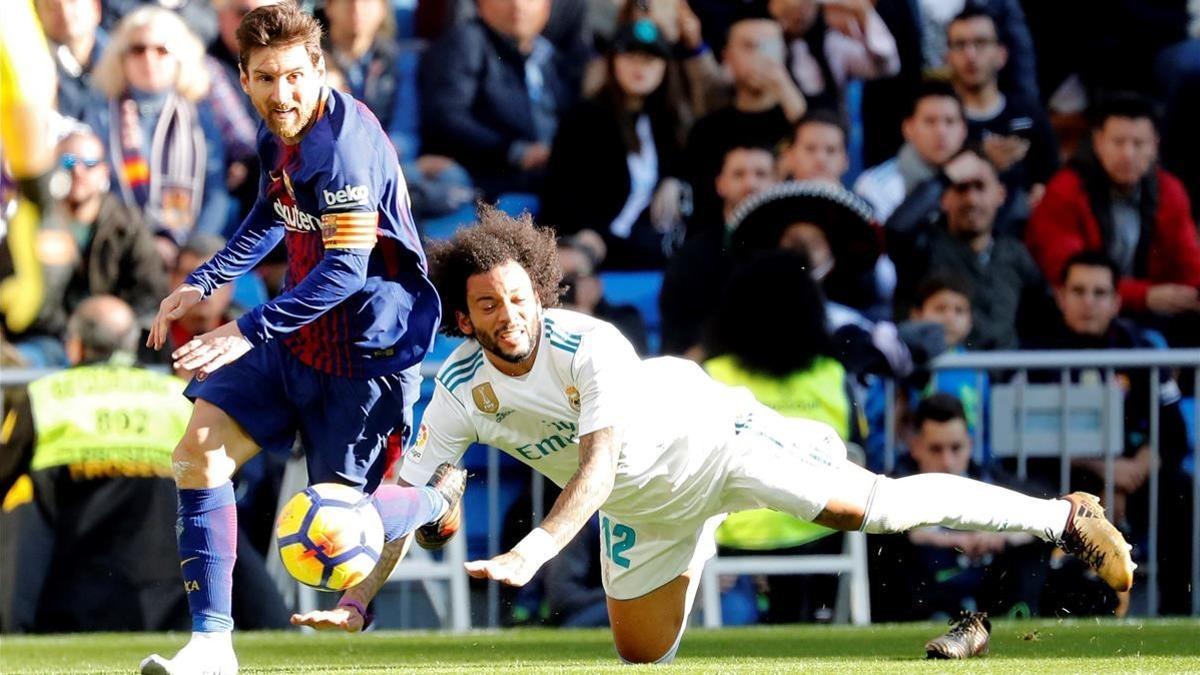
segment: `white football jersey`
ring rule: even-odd
[[[641,361],[628,341],[609,323],[575,312],[551,308],[544,311],[537,354],[531,372],[517,378],[503,374],[490,364],[478,343],[470,339],[456,349],[437,374],[435,392],[427,408],[414,445],[404,456],[399,476],[410,484],[424,485],[441,462],[457,462],[467,447],[475,442],[497,447],[563,487],[579,468],[579,437],[612,426],[621,432],[622,446],[615,486],[602,510],[617,517],[671,517],[710,508],[722,481],[722,466],[711,458],[734,434],[736,420],[756,403],[747,390],[727,387],[710,379],[696,363],[667,357]]]

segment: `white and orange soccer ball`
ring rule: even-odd
[[[286,569],[295,579],[308,586],[325,591],[343,591],[357,585],[371,572],[379,558],[384,544],[384,531],[382,521],[369,496],[345,485],[324,483],[310,486],[293,496],[283,508],[275,525],[279,554]]]

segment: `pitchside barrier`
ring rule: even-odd
[[[1164,393],[1161,374],[1174,371],[1178,382],[1189,377],[1194,386],[1191,400],[1186,400],[1194,421],[1200,420],[1200,349],[1179,350],[1103,350],[987,352],[942,355],[931,364],[934,370],[975,370],[978,390],[984,388],[985,375],[989,375],[989,429],[978,423],[973,429],[976,453],[983,453],[985,433],[992,457],[1015,460],[1018,477],[1025,478],[1028,458],[1059,458],[1061,492],[1070,492],[1070,462],[1078,458],[1099,458],[1105,461],[1105,504],[1112,504],[1114,460],[1122,453],[1123,396],[1119,374],[1148,370],[1150,428],[1148,441],[1154,469],[1149,476],[1149,526],[1145,580],[1148,591],[1144,614],[1154,617],[1158,612],[1159,439],[1159,405]],[[866,588],[865,547],[861,535],[849,535],[842,555],[716,557],[705,574],[705,625],[720,625],[716,581],[717,574],[841,574],[847,578],[842,583],[836,615],[858,624],[870,622]],[[468,588],[462,565],[466,552],[465,536],[458,536],[440,557],[413,553],[398,566],[390,581],[421,581],[444,627],[465,631],[469,622]],[[1200,472],[1196,472],[1196,459],[1200,454],[1200,430],[1192,431],[1192,476],[1191,587],[1193,616],[1200,616]],[[500,553],[501,500],[499,451],[486,448],[487,555]],[[896,461],[896,386],[887,380],[886,387],[884,470],[889,473]],[[17,387],[55,371],[51,369],[5,369],[0,372],[0,388]],[[544,516],[544,481],[535,473],[530,484],[535,524]],[[487,596],[489,626],[498,626],[500,613],[498,585],[491,583]],[[284,499],[303,484],[302,461],[285,478]],[[314,597],[294,589],[284,596],[295,598],[299,607],[313,607]],[[1029,374],[1045,372],[1057,373],[1057,383],[1031,383]],[[422,374],[431,380],[440,365],[432,361],[422,365]],[[1094,371],[1098,378],[1073,377],[1079,371]],[[293,582],[285,577],[275,577],[286,591]]]
[[[1026,479],[1029,458],[1059,458],[1059,492],[1071,492],[1071,460],[1083,458],[1104,459],[1105,469],[1104,505],[1114,503],[1114,460],[1123,454],[1124,374],[1148,371],[1148,443],[1152,469],[1148,477],[1148,541],[1144,569],[1147,592],[1144,613],[1149,617],[1158,615],[1159,562],[1160,410],[1167,386],[1178,399],[1177,383],[1188,377],[1193,385],[1190,398],[1180,400],[1186,417],[1192,417],[1190,472],[1192,476],[1192,529],[1182,536],[1191,536],[1191,572],[1192,616],[1200,616],[1200,474],[1196,466],[1200,451],[1200,349],[1152,350],[1098,350],[949,353],[933,361],[933,370],[975,370],[977,392],[985,388],[985,375],[990,376],[989,428],[978,422],[973,429],[976,458],[985,450],[985,432],[993,458],[1015,460],[1017,478]],[[890,472],[896,460],[896,391],[894,381],[885,382],[886,399],[884,473]],[[1161,375],[1174,372],[1175,378],[1164,385]],[[1030,373],[1049,375],[1032,379],[1043,383],[1031,382]]]

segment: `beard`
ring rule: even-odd
[[[315,99],[310,105],[296,104],[292,109],[295,113],[282,120],[274,118],[274,108],[268,107],[258,110],[270,131],[281,138],[286,140],[294,138],[302,133],[308,126],[314,114],[316,107]]]
[[[528,359],[532,354],[537,345],[540,334],[540,321],[535,321],[525,327],[528,341],[524,348],[511,352],[507,352],[501,349],[494,334],[485,333],[477,331],[474,336],[476,340],[483,349],[509,363],[518,364]]]

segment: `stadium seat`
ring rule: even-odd
[[[661,345],[661,316],[659,308],[659,297],[663,282],[663,272],[658,270],[646,271],[615,271],[601,272],[599,276],[604,286],[604,297],[610,303],[616,305],[633,305],[638,309],[646,325],[650,354],[659,354]]]

